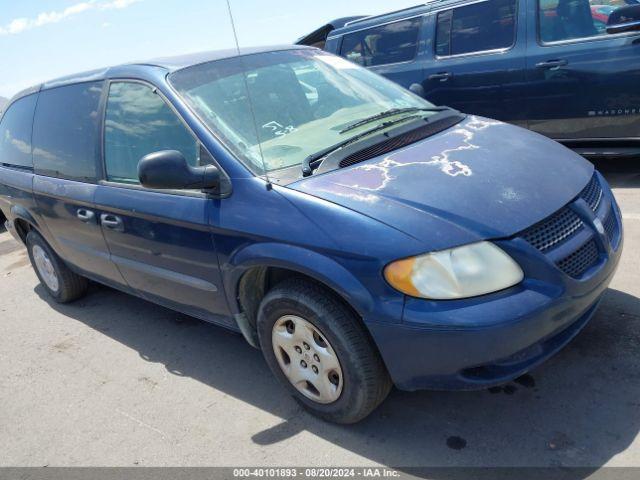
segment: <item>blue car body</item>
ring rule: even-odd
[[[71,269],[97,281],[235,331],[243,330],[242,282],[243,276],[259,267],[301,273],[335,291],[362,318],[396,386],[405,390],[479,388],[502,383],[534,367],[566,344],[590,319],[616,268],[623,247],[621,214],[606,181],[582,157],[542,136],[501,122],[470,115],[457,125],[411,145],[355,165],[278,186],[251,172],[229,152],[177,95],[166,76],[188,66],[235,56],[233,51],[156,60],[145,64],[120,66],[54,81],[20,94],[13,101],[77,82],[94,82],[103,89],[101,107],[110,81],[126,79],[151,84],[164,96],[213,157],[230,182],[233,191],[222,199],[204,195],[186,195],[116,184],[105,179],[102,167],[95,182],[56,178],[0,158],[0,207],[7,217],[7,228],[22,241],[27,229],[36,229]],[[526,279],[505,291],[463,300],[437,301],[407,297],[390,286],[383,277],[383,268],[394,260],[481,241],[494,241],[521,266]],[[118,217],[122,222],[117,229],[107,228],[98,222],[78,222],[77,211],[92,209],[98,218]]]
[[[331,30],[326,30],[324,49],[335,54],[347,56],[346,39],[370,32],[375,41],[388,43],[389,57],[365,66],[424,97],[436,105],[446,105],[461,111],[509,122],[552,138],[587,156],[633,157],[640,153],[640,96],[637,87],[640,76],[640,30],[628,31],[613,34],[595,33],[578,38],[545,42],[541,34],[537,0],[516,0],[514,41],[506,47],[454,55],[441,55],[436,51],[438,19],[444,15],[479,3],[472,0],[438,0],[412,8],[373,17],[358,18]],[[392,58],[404,45],[393,46],[394,40],[378,29],[402,24],[407,21],[415,21],[418,32],[415,53],[396,62]],[[321,45],[317,34],[300,40],[301,44]],[[626,0],[636,17],[640,16],[640,5],[634,0]],[[483,17],[482,22],[489,23],[494,19]],[[586,9],[590,1],[582,0]],[[550,14],[561,15],[551,8]],[[409,41],[405,36],[401,42]]]

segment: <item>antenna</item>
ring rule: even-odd
[[[243,79],[249,104],[252,119],[256,136],[256,140],[258,141],[258,148],[263,167],[263,171],[267,184],[267,189],[271,190],[272,186],[269,178],[264,159],[262,148],[262,142],[261,142],[254,108],[250,93],[249,86],[246,74],[246,68],[244,68],[244,61],[242,57],[236,28],[231,6],[230,0],[226,0],[227,5],[237,53],[239,61],[243,64]]]
[[[226,0],[231,25],[234,37],[236,49],[239,56],[241,53],[237,32],[231,6],[230,4],[230,0]]]

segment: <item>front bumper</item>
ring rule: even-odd
[[[594,219],[614,214],[618,227],[615,238],[589,228],[563,244],[559,251],[566,251],[578,247],[570,244],[597,238],[600,252],[597,262],[579,278],[572,278],[558,268],[558,261],[553,254],[543,254],[519,237],[497,243],[522,266],[526,277],[522,284],[502,292],[478,298],[446,302],[435,302],[408,298],[405,303],[403,323],[394,325],[373,322],[368,325],[394,383],[402,390],[434,389],[439,390],[468,390],[485,388],[504,383],[525,373],[543,362],[561,349],[575,337],[592,317],[617,268],[623,247],[623,236],[620,212],[609,189],[605,188],[599,211],[589,213],[591,225],[597,224]],[[577,202],[577,209],[585,206]]]

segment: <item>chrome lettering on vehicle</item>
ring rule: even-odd
[[[618,116],[623,116],[640,114],[640,107],[632,108],[628,108],[623,108],[612,109],[592,110],[587,113],[589,117],[595,117]]]

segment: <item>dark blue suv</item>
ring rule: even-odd
[[[307,408],[325,419],[345,423],[359,421],[383,401],[393,383],[400,389],[477,389],[503,383],[535,367],[568,343],[590,320],[617,267],[624,241],[620,213],[607,183],[591,164],[556,142],[518,127],[431,104],[394,83],[344,59],[311,47],[285,47],[278,49],[191,55],[99,70],[45,83],[15,97],[0,121],[0,207],[7,217],[7,227],[26,247],[41,284],[57,302],[69,302],[85,294],[90,279],[244,334],[249,343],[261,349],[276,378]]]
[[[379,16],[335,21],[299,41],[303,44],[313,43],[387,77],[438,105],[446,105],[466,112],[497,119],[527,128],[559,141],[584,155],[624,157],[640,155],[640,1],[632,0],[437,0],[414,8]]]

